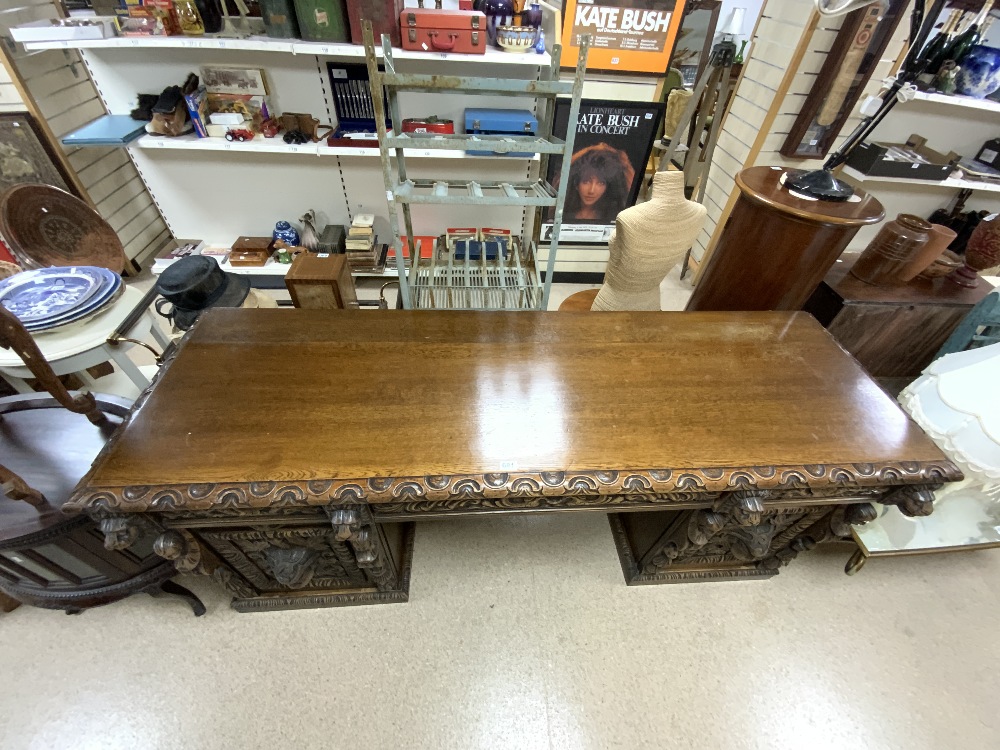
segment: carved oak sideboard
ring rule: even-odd
[[[959,471],[810,316],[800,313],[513,313],[273,310],[214,310],[202,317],[78,487],[71,505],[98,518],[110,546],[126,547],[139,527],[157,532],[156,552],[184,571],[211,575],[234,594],[233,607],[241,611],[406,601],[416,520],[474,514],[584,511],[608,513],[626,582],[634,584],[770,577],[799,553],[874,518],[874,503],[889,503],[914,516],[931,512],[935,487],[962,478]]]

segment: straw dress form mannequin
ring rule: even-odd
[[[595,311],[630,310],[660,310],[660,284],[669,271],[681,260],[703,227],[707,211],[705,207],[684,197],[684,177],[682,171],[662,171],[654,174],[650,201],[622,210],[616,218],[616,226],[609,243],[610,257],[604,282],[595,299],[591,309]]]

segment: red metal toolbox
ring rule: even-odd
[[[399,14],[403,48],[409,50],[433,52],[452,52],[468,54],[485,54],[487,41],[486,34],[486,16],[480,11],[471,11],[409,8]]]
[[[424,118],[409,118],[403,120],[401,129],[403,133],[434,134],[455,134],[453,121],[449,119],[441,119],[435,116]]]

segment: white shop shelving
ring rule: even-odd
[[[918,92],[912,100],[898,104],[868,140],[883,143],[904,143],[912,133],[926,137],[928,147],[943,153],[951,151],[973,158],[986,140],[1000,135],[1000,104],[992,101],[963,96]],[[996,211],[1000,206],[997,195],[1000,184],[956,178],[934,181],[864,175],[849,167],[842,170],[848,179],[876,197],[883,204],[887,218],[893,218],[900,213],[910,213],[928,217],[934,210],[947,206],[957,191],[971,188],[974,192],[966,204],[967,209]],[[879,225],[861,228],[851,245],[852,248],[864,248],[878,231]]]
[[[233,144],[220,138],[197,139],[194,135],[171,139],[143,135],[126,149],[174,237],[197,237],[216,247],[231,244],[239,235],[269,236],[277,220],[296,221],[308,208],[316,211],[321,225],[328,223],[348,224],[357,213],[372,213],[388,222],[388,209],[377,147],[358,148],[317,144],[286,145],[280,137]],[[254,37],[243,39],[164,37],[121,38],[26,44],[37,53],[60,55],[60,50],[75,49],[80,54],[108,113],[127,113],[134,107],[138,93],[158,93],[206,65],[263,68],[271,91],[269,100],[274,112],[308,112],[330,126],[336,123],[327,68],[330,63],[365,64],[364,49],[359,45],[308,42]],[[550,54],[512,54],[491,48],[485,55],[451,55],[393,50],[397,67],[404,72],[437,75],[458,72],[462,75],[533,80],[552,62]],[[406,149],[405,156],[415,158],[409,171],[416,180],[439,173],[443,159],[457,179],[525,182],[538,179],[539,157],[481,156],[467,154],[463,148],[422,148]],[[417,235],[437,235],[450,226],[507,227],[522,234],[530,230],[531,217],[519,206],[449,205],[422,212],[413,229]],[[452,93],[434,94],[404,94],[406,117],[437,116],[453,119],[460,131],[465,107],[507,107],[518,106],[504,95],[473,97]],[[532,108],[531,100],[523,100],[522,107]]]
[[[285,144],[279,135],[269,139],[259,135],[252,140],[244,142],[232,142],[220,137],[200,138],[194,135],[189,135],[171,138],[150,135],[142,136],[129,145],[134,148],[153,149],[231,152],[243,154],[273,153],[278,154],[299,154],[307,156],[347,156],[379,160],[380,153],[378,147],[327,146],[325,142],[300,144]],[[406,158],[469,159],[490,160],[498,158],[522,158],[502,155],[478,156],[459,149],[430,150],[413,148],[404,150]],[[530,160],[537,161],[538,156],[534,155]]]
[[[845,167],[843,173],[856,181],[866,183],[886,183],[900,185],[913,185],[954,190],[969,189],[987,192],[1000,192],[1000,183],[995,183],[957,178],[951,178],[941,181],[926,180],[888,176],[876,176],[866,175],[851,167]]]
[[[24,43],[25,50],[33,51],[67,49],[116,49],[149,50],[171,49],[247,51],[290,54],[311,55],[363,62],[365,58],[364,46],[355,44],[275,39],[264,36],[237,39],[206,36],[201,38],[179,36],[151,37],[116,37],[105,39],[52,41]],[[484,55],[409,51],[400,49],[394,51],[393,56],[396,60],[438,61],[450,64],[475,63],[496,63],[506,65],[521,65],[534,68],[547,66],[551,61],[549,53],[511,53],[488,47]]]
[[[951,107],[962,107],[977,110],[1000,113],[1000,103],[989,99],[980,99],[972,97],[959,95],[948,95],[936,93],[924,92],[918,92],[914,97],[914,101],[929,102],[944,105]]]

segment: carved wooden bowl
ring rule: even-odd
[[[0,198],[0,232],[17,260],[24,268],[82,265],[100,266],[121,274],[127,260],[123,247],[116,233],[100,215],[83,201],[64,191],[51,186],[38,184],[22,184],[9,188]]]

